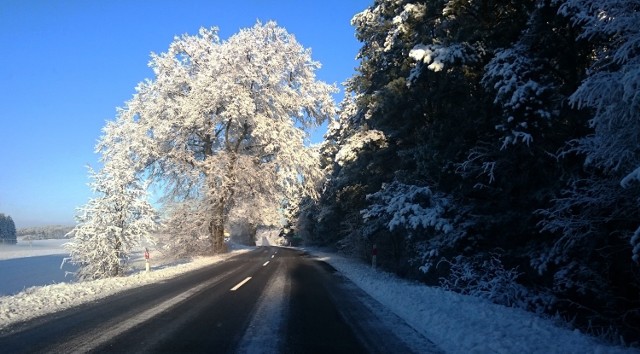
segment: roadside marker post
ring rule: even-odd
[[[375,269],[376,269],[377,261],[377,245],[375,244],[373,244],[372,249],[372,268]]]
[[[144,254],[145,260],[146,272],[148,273],[150,270],[150,265],[149,261],[150,257],[149,252],[147,248],[145,248],[145,250]]]

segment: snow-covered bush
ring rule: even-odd
[[[423,241],[452,231],[453,227],[450,221],[446,216],[451,201],[441,193],[433,193],[429,187],[407,184],[395,180],[391,183],[383,184],[378,192],[367,195],[366,199],[371,204],[360,212],[364,223],[364,227],[357,233],[352,232],[344,242],[363,242],[360,240],[367,240],[378,245],[381,250],[380,260],[382,264],[389,260],[395,262],[394,267],[398,270],[405,267],[404,271],[416,273],[421,265],[416,266],[410,262],[400,260],[404,257],[414,254],[414,246]]]
[[[492,254],[487,257],[481,256],[470,257],[458,256],[450,260],[443,259],[440,263],[446,263],[449,267],[449,275],[440,279],[441,287],[447,290],[490,300],[495,303],[511,307],[515,307],[541,313],[549,309],[554,300],[553,296],[546,294],[538,294],[518,283],[518,279],[521,275],[517,268],[506,269],[497,255]]]

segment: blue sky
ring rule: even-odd
[[[94,146],[106,121],[114,119],[116,107],[121,106],[133,95],[136,84],[153,74],[147,66],[150,52],[165,52],[175,35],[196,33],[200,27],[219,26],[221,38],[226,39],[241,28],[250,27],[257,21],[273,20],[293,34],[303,46],[312,48],[313,58],[324,65],[317,75],[321,80],[339,85],[353,74],[357,64],[355,57],[360,46],[349,20],[371,4],[371,0],[331,0],[319,1],[287,0],[183,1],[105,0],[98,1],[30,0],[1,0],[0,7],[0,212],[12,216],[18,227],[53,224],[73,224],[76,208],[86,203],[91,196],[86,165],[97,166],[98,157],[94,152]],[[323,132],[317,132],[312,139],[317,141]]]

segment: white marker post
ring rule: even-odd
[[[149,252],[147,248],[145,248],[144,256],[145,258],[146,272],[148,273],[150,270],[150,265],[149,261],[150,257]]]

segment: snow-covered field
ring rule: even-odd
[[[39,256],[56,255],[65,255],[66,253],[62,246],[65,243],[69,241],[66,239],[36,240],[32,241],[25,240],[19,236],[17,245],[0,244],[0,260],[14,259]]]
[[[66,276],[68,272],[74,271],[74,267],[69,264],[61,266],[66,253],[62,247],[62,245],[69,240],[62,239],[42,240],[30,242],[18,237],[18,243],[15,245],[0,245],[0,296],[7,295],[13,295],[29,287],[39,285],[46,285],[64,282],[69,282],[73,280],[71,276]]]
[[[378,301],[448,353],[638,353],[632,349],[608,346],[578,332],[558,327],[551,322],[526,312],[493,304],[480,299],[448,292],[399,279],[387,273],[376,271],[365,265],[346,258],[311,248],[309,251],[330,264]],[[0,329],[14,323],[88,302],[131,288],[163,280],[211,264],[221,261],[247,249],[240,249],[222,256],[198,258],[188,262],[178,263],[152,250],[152,272],[144,273],[144,262],[140,256],[134,264],[136,269],[127,277],[79,283],[39,284],[34,281],[23,282],[22,287],[27,289],[14,295],[0,297]],[[0,262],[23,262],[23,266],[11,269],[10,273],[18,274],[25,272],[33,274],[35,267],[45,280],[65,273],[58,266],[46,267],[35,261],[41,256],[64,255],[60,240],[33,241],[32,247],[22,244],[0,247]],[[6,289],[7,269],[0,271],[0,293]],[[30,268],[27,257],[34,261]],[[31,278],[21,277],[26,281]]]

